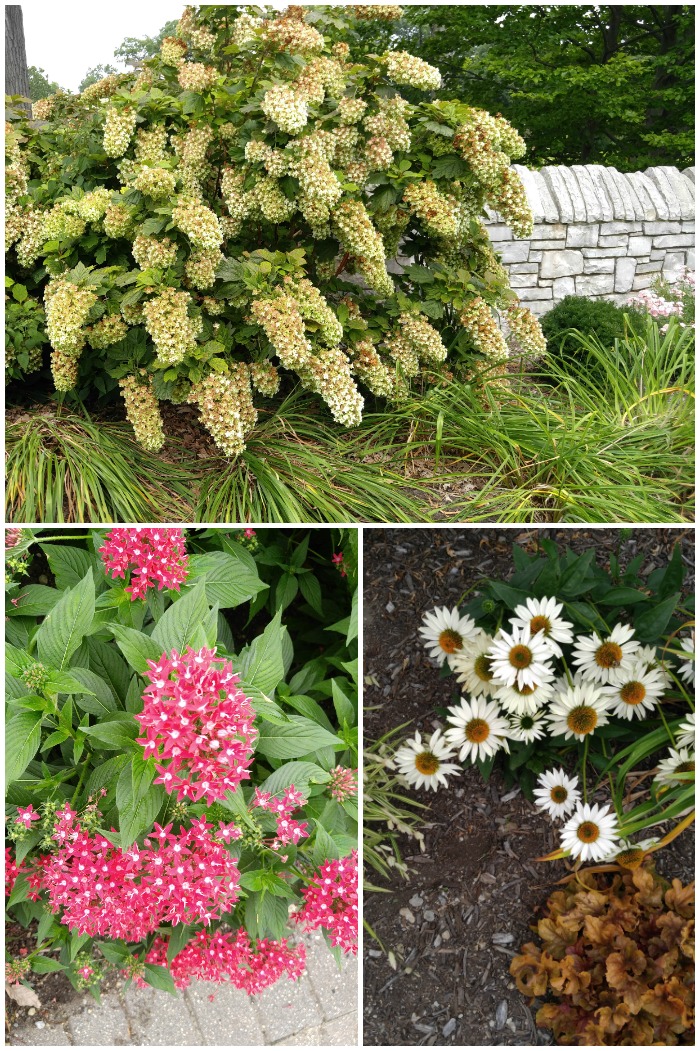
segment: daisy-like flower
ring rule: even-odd
[[[658,843],[658,838],[649,838],[635,843],[623,838],[603,860],[610,862],[614,862],[624,868],[632,870],[640,867],[648,850]]]
[[[466,687],[466,692],[473,696],[490,696],[495,687],[492,662],[488,655],[493,643],[492,637],[480,628],[477,635],[467,641],[463,650],[453,656],[450,666],[454,672],[458,682]]]
[[[540,710],[547,701],[551,698],[555,688],[551,682],[542,682],[533,687],[529,686],[519,688],[516,682],[513,686],[499,685],[494,692],[494,697],[509,714],[517,715],[526,714],[532,715]]]
[[[680,664],[678,671],[680,677],[685,683],[694,684],[695,675],[694,671],[695,653],[695,633],[693,629],[689,638],[680,639],[680,647],[682,652],[687,655],[687,659]]]
[[[552,652],[543,632],[539,632],[533,638],[529,626],[522,628],[514,626],[510,635],[502,628],[493,643],[489,655],[493,662],[493,669],[496,683],[511,686],[517,684],[521,689],[526,686],[534,687],[553,678],[553,672],[550,663]]]
[[[573,641],[572,623],[565,620],[560,616],[564,605],[551,596],[543,599],[527,598],[525,605],[516,606],[514,611],[515,616],[510,619],[511,625],[519,627],[529,627],[532,637],[541,631],[545,635],[551,651],[557,657],[562,657],[562,651],[560,643],[569,643]]]
[[[510,730],[509,735],[510,739],[527,744],[545,736],[545,725],[544,714],[540,712],[531,713],[526,713],[511,715],[509,719]]]
[[[680,724],[678,729],[680,734],[676,742],[680,749],[685,748],[694,751],[695,741],[695,717],[694,713],[690,713],[685,720]]]
[[[461,766],[446,761],[453,756],[454,750],[448,743],[441,730],[436,730],[426,744],[417,730],[414,738],[408,740],[397,750],[393,758],[393,762],[399,772],[412,787],[437,790],[440,784],[447,787],[447,776],[461,772]]]
[[[540,775],[538,779],[539,788],[534,790],[535,805],[549,813],[552,818],[561,819],[569,816],[581,799],[581,795],[578,789],[578,777],[568,777],[562,768],[547,771]]]
[[[642,662],[636,661],[628,675],[616,685],[603,686],[601,692],[613,706],[610,713],[630,721],[635,717],[642,718],[655,708],[665,689],[664,677],[662,671],[656,668],[650,668]]]
[[[587,680],[604,684],[616,684],[629,674],[637,656],[640,646],[638,642],[633,638],[634,630],[631,626],[617,623],[609,635],[602,638],[596,634],[589,636],[578,637],[575,642],[572,664],[577,665],[582,676]]]
[[[432,611],[423,615],[423,625],[419,630],[425,646],[429,651],[431,657],[435,658],[441,665],[445,658],[451,667],[455,655],[462,652],[467,641],[475,637],[478,630],[473,619],[468,616],[460,616],[458,608],[437,607]]]
[[[670,749],[667,758],[659,763],[654,781],[660,784],[668,784],[686,779],[677,777],[678,774],[687,774],[695,772],[695,757],[694,752],[687,748]]]
[[[550,732],[555,736],[563,735],[567,739],[572,737],[582,740],[588,735],[608,722],[607,712],[610,703],[603,693],[602,688],[592,683],[585,683],[568,688],[557,696],[547,714]]]
[[[666,664],[663,659],[658,656],[655,646],[641,646],[636,656],[636,661],[644,665],[647,670],[656,670],[661,676],[663,680],[665,689],[671,685],[671,678],[668,673]]]
[[[582,861],[601,861],[611,853],[620,837],[616,815],[610,812],[610,806],[589,805],[578,803],[575,814],[566,822],[561,831],[561,845],[564,850],[569,852],[572,857],[578,858]]]
[[[453,724],[445,731],[445,737],[451,746],[459,749],[459,760],[469,759],[473,762],[487,759],[502,748],[509,752],[509,747],[507,739],[510,733],[510,725],[507,719],[503,717],[497,704],[482,697],[469,700],[462,696],[459,706],[451,706],[448,710],[447,722]]]

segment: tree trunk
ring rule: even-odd
[[[19,95],[28,99],[30,95],[30,91],[23,24],[22,11],[20,5],[5,5],[5,93],[9,95]]]

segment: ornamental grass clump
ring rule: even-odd
[[[694,1016],[694,883],[684,887],[678,878],[670,883],[648,867],[609,876],[586,872],[564,889],[555,891],[548,899],[543,917],[534,928],[538,941],[527,943],[511,963],[510,971],[520,992],[527,997],[547,1000],[536,1012],[536,1025],[552,1031],[557,1044],[593,1046],[693,1044]]]
[[[7,266],[34,309],[11,305],[11,315],[45,317],[56,391],[122,397],[138,440],[156,451],[164,441],[158,403],[194,403],[218,447],[230,458],[241,454],[258,418],[259,399],[276,396],[276,384],[256,385],[254,375],[278,367],[287,390],[297,379],[325,403],[334,421],[345,427],[359,424],[367,392],[396,403],[405,398],[414,377],[423,385],[440,377],[448,355],[502,365],[509,351],[495,318],[511,309],[511,326],[526,350],[544,346],[536,319],[518,301],[490,245],[482,217],[485,203],[497,208],[519,237],[529,234],[532,218],[519,177],[510,163],[524,154],[524,141],[505,121],[460,101],[439,99],[440,70],[402,50],[353,58],[358,22],[400,18],[398,6],[289,8],[282,12],[238,13],[223,4],[186,8],[175,33],[137,73],[106,77],[76,97],[62,93],[35,104],[33,121],[11,107],[7,138]],[[13,375],[20,377],[42,366],[37,352],[12,358]],[[413,104],[400,94],[406,88],[425,95]]]
[[[64,971],[74,986],[95,993],[110,964],[131,980],[173,992],[196,979],[230,983],[252,995],[285,976],[297,980],[306,967],[302,931],[321,929],[334,956],[357,951],[357,769],[356,634],[352,613],[357,574],[356,538],[343,537],[343,555],[337,554],[338,537],[294,531],[186,532],[171,528],[118,528],[105,533],[95,529],[75,547],[70,533],[42,541],[52,584],[22,583],[41,532],[12,529],[6,535],[7,795],[6,899],[9,917],[36,933],[36,947],[6,965],[8,982],[25,981],[32,972]]]

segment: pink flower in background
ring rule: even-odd
[[[343,565],[344,557],[343,552],[338,552],[340,553],[333,554],[331,560],[333,564],[337,567],[342,577],[346,577],[347,575],[346,571]]]
[[[331,777],[329,784],[329,788],[331,796],[340,802],[357,793],[357,782],[355,776],[356,772],[338,765],[330,771]]]
[[[209,804],[225,797],[227,791],[234,790],[241,781],[248,778],[257,732],[254,727],[255,713],[249,700],[239,686],[230,661],[216,657],[216,650],[204,648],[196,651],[189,647],[183,656],[173,649],[170,656],[164,654],[158,662],[148,661],[143,711],[137,717],[144,735],[136,740],[143,745],[145,758],[154,755],[159,776],[154,783],[162,783],[168,792],[176,792],[178,800],[205,800]]]
[[[23,531],[21,528],[13,527],[5,530],[5,549],[10,549],[20,544],[23,537]]]
[[[57,853],[48,859],[44,869],[44,885],[48,893],[52,913],[64,909],[60,922],[82,934],[139,941],[165,923],[208,923],[230,910],[238,899],[239,874],[236,861],[211,834],[212,827],[202,818],[190,828],[173,833],[156,825],[157,831],[146,838],[143,848],[133,846],[122,851],[100,835],[90,836],[71,817],[60,820],[53,838],[60,844]]]
[[[250,995],[258,993],[274,983],[285,974],[291,979],[298,979],[305,970],[305,949],[303,945],[293,948],[288,947],[286,940],[274,941],[266,939],[253,943],[245,930],[241,928],[235,932],[214,932],[200,931],[173,959],[169,966],[176,988],[185,989],[193,979],[221,983],[227,981]],[[159,937],[146,957],[146,962],[167,967],[168,942]],[[137,976],[136,983],[145,988],[146,983]]]
[[[355,849],[349,856],[339,860],[326,861],[315,875],[310,886],[302,891],[305,902],[301,910],[291,917],[296,923],[304,925],[304,931],[311,931],[323,926],[328,933],[331,944],[340,946],[346,954],[357,954],[358,914],[358,855]]]
[[[22,824],[27,828],[31,828],[31,823],[34,821],[40,820],[40,815],[33,809],[33,805],[30,804],[27,808],[18,807],[16,821]]]
[[[253,806],[269,811],[275,815],[277,828],[277,838],[272,844],[272,849],[276,849],[282,845],[290,843],[297,844],[300,839],[308,836],[308,825],[304,822],[297,822],[291,818],[292,812],[306,801],[303,794],[290,785],[279,799],[256,788],[253,802]]]
[[[136,528],[117,528],[110,531],[100,551],[106,572],[114,579],[118,577],[124,579],[127,572],[131,570],[130,584],[125,589],[131,596],[132,601],[145,597],[149,587],[157,586],[158,590],[165,588],[178,591],[187,576],[188,558],[185,547],[185,538],[182,530],[175,529],[134,527]]]
[[[244,537],[248,539],[252,538],[256,536],[256,531],[251,528],[245,528],[244,531]]]

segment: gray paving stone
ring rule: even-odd
[[[74,1044],[92,1046],[133,1045],[129,1023],[121,999],[117,993],[111,993],[102,997],[101,1003],[86,1008],[70,1019],[68,1025]]]
[[[322,1028],[323,1039],[322,1043],[329,1046],[356,1046],[358,1039],[358,1033],[357,1016],[354,1014],[348,1014],[332,1023],[326,1023]]]
[[[283,1042],[284,1046],[325,1046],[328,1042],[325,1037],[323,1024],[301,1030],[287,1037]]]
[[[200,1046],[207,1042],[193,1014],[188,1008],[185,998],[181,992],[175,997],[152,988],[142,989],[132,986],[124,994],[124,1000],[134,1042],[148,1046]]]
[[[299,981],[293,983],[283,979],[276,985],[256,996],[254,1005],[258,1021],[263,1030],[266,1043],[275,1043],[305,1028],[312,1028],[323,1020],[322,1011],[308,976],[304,975]]]
[[[340,969],[337,968],[322,937],[317,937],[307,947],[307,971],[326,1021],[356,1010],[358,983],[358,959],[349,957],[342,961]]]
[[[228,984],[198,982],[192,984],[185,992],[185,997],[197,1020],[199,1027],[204,1034],[205,1043],[210,1046],[260,1046],[267,1043],[253,1000],[244,992]],[[293,996],[294,983],[283,980],[278,985],[291,988]],[[281,990],[275,987],[274,991],[278,997]]]
[[[71,1046],[71,1042],[62,1025],[51,1026],[47,1024],[42,1028],[37,1028],[36,1024],[29,1023],[14,1029],[7,1042],[13,1046]]]

